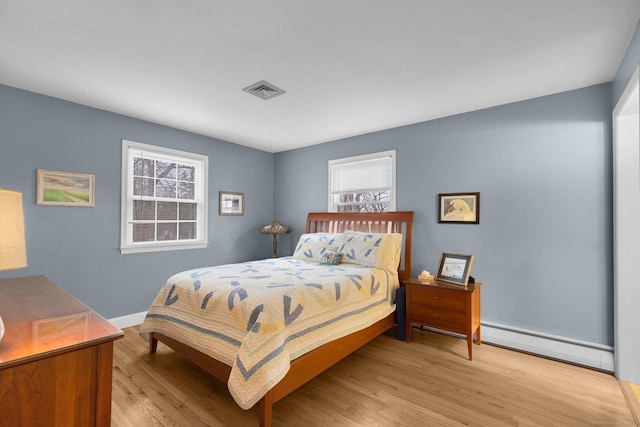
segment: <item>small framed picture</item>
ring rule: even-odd
[[[472,267],[474,256],[472,255],[449,253],[443,252],[440,258],[436,275],[436,280],[452,283],[464,286],[467,285]]]
[[[41,205],[73,206],[84,207],[94,207],[95,203],[94,198],[95,176],[90,174],[37,169],[37,197],[36,204]]]
[[[244,215],[244,193],[233,192],[219,191],[219,215]]]
[[[438,223],[464,223],[479,224],[479,216],[480,192],[472,192],[470,193],[442,193],[438,195],[438,204],[439,208]]]

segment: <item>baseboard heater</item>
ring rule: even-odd
[[[614,348],[610,346],[558,336],[520,328],[489,322],[481,322],[482,341],[487,343],[536,355],[612,373],[614,372]],[[121,329],[141,324],[147,311],[109,319],[113,324]],[[432,329],[425,326],[427,330]]]

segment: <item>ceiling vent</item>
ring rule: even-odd
[[[270,99],[282,94],[286,93],[286,92],[263,80],[259,82],[249,86],[242,90],[256,96],[264,100]]]

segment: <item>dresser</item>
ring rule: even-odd
[[[435,281],[427,284],[420,282],[416,277],[403,281],[406,291],[406,341],[410,343],[412,323],[428,327],[460,334],[466,336],[468,347],[468,358],[472,361],[472,346],[474,333],[476,334],[478,346],[481,344],[480,292],[482,283],[469,284],[466,287],[445,282]]]
[[[123,336],[122,331],[50,281],[44,275],[20,278],[0,280],[0,313],[5,325],[5,336],[0,342],[0,424],[4,427],[111,426],[111,413],[113,342]]]

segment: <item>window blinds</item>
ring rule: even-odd
[[[384,157],[365,159],[351,162],[335,164],[331,165],[331,182],[332,186],[331,191],[332,194],[347,192],[391,190],[393,180],[392,173],[392,164],[393,156],[385,153]]]

